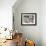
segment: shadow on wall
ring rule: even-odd
[[[14,13],[14,10],[18,8],[19,5],[20,7],[21,3],[23,3],[24,0],[17,0],[15,4],[14,4],[12,8]]]
[[[34,33],[36,32],[36,33],[40,32],[39,28],[40,30],[40,23],[39,25],[40,21],[39,19],[40,15],[40,11],[39,13],[38,8],[40,8],[40,2],[39,4],[40,0],[23,0],[25,1],[21,0],[18,0],[14,5],[12,11],[13,9],[14,17],[14,24],[12,24],[16,26],[14,26],[16,31],[17,30],[19,31],[17,32],[22,32],[23,34],[24,39],[27,39],[25,38],[30,39],[34,40],[34,41],[36,45],[37,46],[41,46],[41,42],[40,33],[38,35]],[[21,13],[35,13],[33,12],[37,13],[37,26],[21,26]],[[28,37],[27,35],[28,33]],[[30,34],[30,32],[31,32],[31,33]]]

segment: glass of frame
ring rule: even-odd
[[[21,13],[21,25],[37,25],[37,14],[35,13]]]

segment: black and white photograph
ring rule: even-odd
[[[36,25],[36,13],[22,13],[21,16],[21,24],[24,25]]]

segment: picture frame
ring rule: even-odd
[[[27,26],[29,25],[34,26],[32,25],[37,25],[37,13],[21,13],[21,25],[26,25],[24,26],[28,25]]]

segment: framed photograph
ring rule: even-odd
[[[37,14],[35,13],[21,13],[21,25],[37,25]]]

